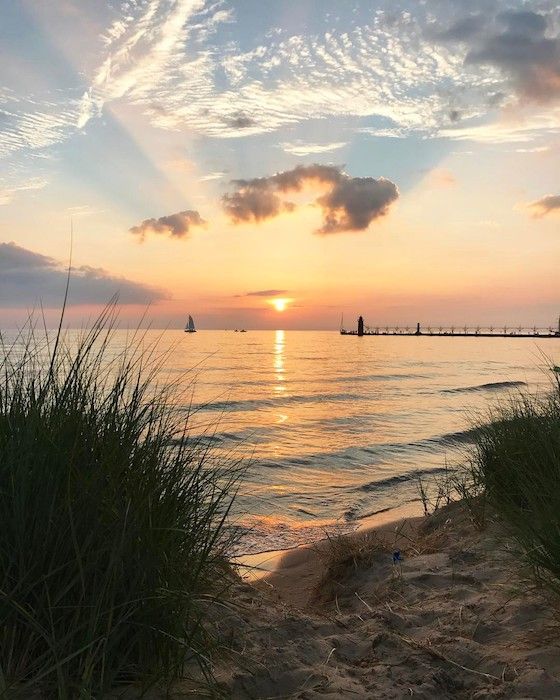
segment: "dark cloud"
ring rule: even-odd
[[[324,226],[318,231],[324,234],[362,230],[366,229],[373,220],[386,214],[391,203],[397,199],[398,191],[394,183],[386,179],[362,178],[346,178],[336,183],[334,187],[325,195],[317,200],[324,213]]]
[[[277,296],[287,294],[289,290],[268,289],[270,290],[263,290],[248,292],[244,294],[236,295],[236,297],[262,297]]]
[[[544,102],[560,97],[560,34],[547,34],[548,20],[545,14],[529,11],[516,11],[510,10],[483,18],[481,14],[460,19],[443,31],[430,31],[432,38],[443,43],[465,43],[467,47],[465,64],[497,67],[508,77],[518,95],[527,99]]]
[[[500,92],[492,93],[487,97],[486,102],[489,107],[494,108],[499,107],[506,101],[507,97],[506,93]]]
[[[429,35],[433,38],[442,42],[462,42],[467,40],[479,33],[484,26],[486,21],[483,15],[478,14],[459,19],[449,27],[442,30],[431,26],[428,30]]]
[[[547,25],[547,20],[543,15],[530,11],[515,11],[509,10],[498,14],[497,19],[501,23],[506,27],[511,34],[523,37],[527,35],[540,36],[546,31]]]
[[[45,308],[59,307],[63,300],[67,274],[67,269],[52,258],[21,247],[13,243],[0,243],[0,304],[1,308],[28,307],[41,302]],[[87,266],[72,269],[69,304],[73,305],[104,304],[114,295],[118,293],[120,303],[142,305],[168,298],[167,294],[161,290],[137,282],[114,276],[101,269]]]
[[[529,204],[528,207],[532,212],[534,217],[539,218],[553,212],[560,213],[560,195],[547,195]]]
[[[327,190],[325,194],[315,199],[315,204],[323,210],[324,224],[317,232],[323,234],[362,230],[366,229],[373,220],[386,214],[391,203],[397,199],[399,195],[396,185],[390,181],[383,178],[376,179],[369,177],[362,178],[349,176],[338,166],[314,165],[302,166],[267,177],[244,180],[233,180],[236,191],[223,197],[223,206],[233,222],[260,221],[275,217],[283,211],[294,209],[296,205],[284,199],[282,195],[301,191],[306,184],[319,184]]]
[[[244,114],[238,114],[228,121],[229,125],[233,127],[238,129],[242,129],[249,128],[255,125],[255,120],[252,118]]]
[[[155,234],[166,235],[172,238],[183,238],[187,236],[192,226],[205,226],[206,222],[197,211],[191,210],[187,210],[161,217],[157,219],[153,218],[144,220],[141,224],[132,227],[128,230],[134,234],[139,236],[141,240],[145,239],[146,235],[151,234]]]
[[[245,221],[261,221],[278,215],[281,211],[293,209],[293,204],[284,202],[274,193],[273,189],[263,185],[255,184],[238,184],[242,181],[234,181],[241,189],[231,194],[224,195],[222,200],[224,208],[233,222],[238,223]]]

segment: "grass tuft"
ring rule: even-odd
[[[158,681],[169,682],[193,669],[199,677],[210,679],[212,641],[207,621],[212,604],[221,596],[227,581],[224,559],[229,543],[226,521],[240,471],[237,464],[220,465],[204,445],[190,440],[187,428],[188,419],[175,403],[176,386],[159,387],[156,381],[164,360],[153,347],[145,347],[143,336],[133,333],[127,346],[116,351],[113,341],[114,306],[110,306],[77,341],[59,331],[54,339],[31,324],[11,345],[0,343],[0,696],[40,694],[60,698],[96,698],[120,684],[137,684],[140,690]]]
[[[499,514],[523,549],[537,576],[560,592],[560,387],[557,376],[552,391],[546,395],[538,397],[523,395],[513,398],[506,404],[493,411],[491,421],[479,425],[470,467],[472,482],[483,491],[489,506]]]

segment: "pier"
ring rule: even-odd
[[[340,334],[360,337],[365,336],[380,336],[451,337],[534,338],[560,338],[560,317],[557,327],[540,328],[535,326],[531,327],[510,327],[478,326],[474,327],[462,326],[422,326],[418,322],[415,327],[405,326],[366,326],[361,315],[358,320],[358,326],[356,330],[346,330],[341,323]]]

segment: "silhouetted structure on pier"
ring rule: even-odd
[[[359,316],[357,330],[347,330],[341,326],[340,331],[341,335],[366,336],[422,336],[445,337],[484,337],[525,338],[560,338],[560,316],[558,320],[558,327],[539,328],[535,326],[510,328],[506,326],[498,328],[476,326],[478,327],[457,326],[433,328],[429,326],[423,328],[419,322],[414,330],[409,327],[390,326],[382,327],[366,327],[362,316]]]

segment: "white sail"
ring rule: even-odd
[[[191,315],[188,316],[188,321],[186,326],[185,329],[186,332],[196,332],[194,321]]]

